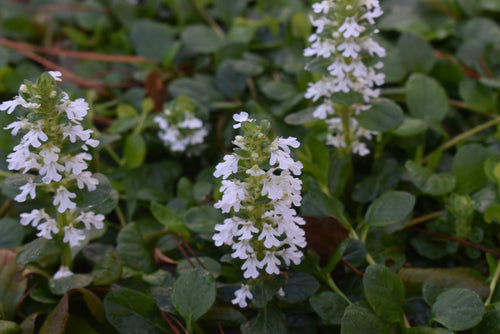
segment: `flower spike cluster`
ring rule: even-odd
[[[301,206],[301,180],[294,176],[301,175],[302,163],[291,158],[291,150],[299,147],[299,142],[293,137],[285,138],[279,137],[271,138],[267,131],[269,127],[267,121],[260,125],[248,117],[246,111],[232,116],[236,123],[233,127],[242,129],[245,134],[236,136],[233,144],[237,147],[234,153],[226,155],[223,161],[216,166],[215,177],[222,177],[222,199],[213,205],[224,213],[231,214],[230,218],[225,219],[223,224],[215,225],[216,232],[213,237],[216,246],[230,245],[233,251],[231,257],[244,260],[242,267],[244,279],[255,279],[264,273],[271,274],[280,274],[279,265],[299,264],[303,255],[300,249],[306,246],[305,231],[299,226],[305,224],[303,218],[297,216],[293,206]],[[242,284],[241,289],[236,291],[236,297],[232,302],[243,308],[247,305],[246,299],[252,299],[249,284]]]
[[[57,82],[61,81],[61,72],[49,72],[41,75],[36,83],[27,81],[19,87],[19,95],[12,100],[0,103],[0,109],[10,114],[16,113],[18,119],[5,127],[13,136],[22,135],[20,142],[7,157],[8,169],[21,172],[25,183],[19,187],[20,193],[13,199],[18,202],[25,202],[28,198],[36,199],[38,188],[53,195],[52,203],[55,209],[35,209],[28,213],[21,213],[20,218],[21,225],[31,225],[38,230],[37,236],[49,239],[56,235],[71,247],[79,245],[86,237],[84,230],[104,228],[104,216],[78,208],[75,201],[77,196],[71,189],[85,189],[90,192],[95,190],[99,182],[87,168],[92,157],[88,152],[89,147],[97,147],[99,141],[91,138],[92,130],[83,128],[82,122],[89,108],[84,99],[71,100],[66,93],[57,88]]]
[[[180,96],[172,101],[162,113],[154,118],[160,129],[158,136],[165,146],[176,152],[183,152],[189,147],[195,145],[202,144],[208,133],[208,127],[204,125],[202,120],[198,118],[195,112],[197,109],[195,104],[186,96]]]
[[[319,61],[328,63],[320,80],[310,84],[304,96],[315,102],[319,100],[321,104],[315,109],[313,116],[326,122],[331,132],[328,136],[327,143],[339,147],[349,147],[354,153],[365,155],[369,153],[368,147],[358,139],[363,137],[370,139],[376,132],[360,129],[356,122],[354,130],[346,129],[354,120],[339,123],[338,116],[351,117],[363,110],[369,109],[369,102],[380,95],[380,89],[376,88],[384,83],[385,75],[379,72],[384,64],[376,59],[385,57],[385,49],[376,42],[372,36],[379,31],[372,28],[376,18],[380,17],[383,13],[378,0],[324,0],[313,5],[314,15],[310,17],[311,23],[317,29],[309,38],[310,46],[304,50],[304,56],[315,57]],[[336,94],[358,93],[361,97],[361,101],[346,108],[333,102],[332,98]]]

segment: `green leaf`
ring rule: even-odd
[[[114,190],[106,176],[100,173],[93,173],[92,176],[98,180],[97,188],[93,191],[89,191],[85,188],[83,189],[79,189],[75,187],[71,187],[71,191],[77,195],[76,201],[78,206],[84,209],[105,215],[113,210],[116,206],[118,202],[118,194],[116,190]]]
[[[117,239],[117,251],[124,264],[125,265],[137,270],[140,270],[147,273],[152,272],[155,268],[155,264],[152,257],[152,253],[148,248],[143,238],[140,230],[135,223],[130,223],[123,228],[119,233]]]
[[[17,323],[10,321],[4,320],[0,320],[0,333],[5,334],[19,334],[23,333],[22,329],[21,328]]]
[[[167,227],[169,232],[180,233],[184,237],[188,239],[190,234],[185,225],[181,217],[173,210],[167,207],[156,202],[151,203],[151,211],[154,217],[163,225]]]
[[[441,334],[443,333],[439,330],[434,328],[421,326],[416,326],[418,327],[412,327],[408,329],[405,333],[408,334]]]
[[[288,100],[292,98],[297,94],[297,90],[295,86],[289,83],[283,82],[279,82],[271,80],[259,80],[258,84],[260,90],[264,95],[270,99],[277,101],[283,101]]]
[[[412,212],[415,202],[415,197],[410,193],[402,191],[388,191],[371,203],[365,215],[364,223],[368,226],[385,226],[399,223],[409,218],[409,217]]]
[[[108,285],[117,281],[118,281],[121,276],[122,270],[122,263],[120,259],[116,253],[112,250],[108,250],[99,260],[96,264],[92,272],[94,278],[92,283],[95,285]]]
[[[295,303],[306,300],[308,298],[318,290],[320,286],[316,278],[309,274],[304,272],[289,272],[288,277],[286,284],[282,287],[285,294],[284,296],[279,298],[291,303]]]
[[[66,332],[69,318],[76,309],[81,310],[86,309],[92,317],[91,321],[95,319],[98,323],[102,323],[105,321],[104,308],[100,299],[90,291],[85,289],[73,289],[65,293],[57,305],[47,317],[40,330],[40,334],[61,334]]]
[[[490,223],[494,221],[496,218],[496,221],[500,223],[500,205],[491,205],[485,210],[483,215],[485,222]]]
[[[203,106],[207,106],[215,102],[224,100],[223,94],[216,89],[214,80],[210,77],[198,74],[191,78],[182,77],[173,81],[168,87],[169,92],[175,97],[185,95],[196,101]]]
[[[17,253],[16,262],[19,264],[27,264],[31,262],[36,262],[44,258],[59,255],[62,253],[62,245],[56,241],[52,239],[51,240],[43,238],[37,238],[29,243],[25,244],[21,250]]]
[[[473,328],[473,334],[495,334],[500,333],[500,311],[497,307],[493,309],[489,309],[484,315],[481,321],[477,326]]]
[[[431,309],[431,319],[441,324],[447,328],[454,331],[460,331],[469,329],[477,325],[482,319],[485,309],[484,305],[480,297],[474,292],[468,289],[456,288],[452,288],[440,294]]]
[[[177,274],[179,275],[183,274],[192,270],[194,264],[194,268],[204,269],[214,276],[215,279],[220,275],[222,270],[221,265],[218,261],[215,260],[210,257],[205,256],[201,256],[196,259],[194,257],[187,259],[183,259],[179,260],[176,270]],[[199,263],[202,262],[203,266]]]
[[[233,62],[234,70],[239,73],[250,76],[257,76],[263,73],[264,69],[264,67],[256,61],[251,59],[244,59],[240,60],[233,60]]]
[[[393,101],[386,99],[379,99],[372,104],[370,109],[362,111],[355,117],[361,126],[367,129],[380,132],[384,132],[392,130],[398,127],[403,122],[404,118],[402,109]]]
[[[452,170],[457,182],[457,190],[462,193],[469,193],[478,190],[486,185],[487,179],[483,166],[489,155],[486,149],[482,145],[476,144],[469,144],[460,148],[454,157]]]
[[[158,60],[162,60],[167,54],[173,42],[174,30],[165,24],[146,19],[144,19],[133,23],[130,29],[130,38],[135,49],[137,55]]]
[[[325,292],[312,296],[309,302],[314,310],[327,324],[332,325],[339,325],[341,321],[346,308],[348,305],[347,301],[338,294],[330,291],[323,291]]]
[[[363,289],[365,298],[375,313],[385,322],[392,323],[400,321],[402,317],[402,307],[405,297],[405,289],[403,284],[396,274],[388,268],[383,265],[375,264],[368,267],[363,278]]]
[[[401,55],[401,59],[406,68],[411,72],[429,73],[434,66],[437,60],[434,54],[432,46],[427,41],[416,35],[409,33],[403,33],[398,42],[399,51]]]
[[[278,279],[269,279],[265,280],[263,279],[258,281],[253,287],[251,292],[253,296],[252,305],[257,308],[264,308],[278,292],[282,285],[282,281]]]
[[[93,279],[92,275],[84,274],[75,274],[67,277],[63,277],[59,279],[52,279],[54,278],[49,279],[49,288],[52,293],[56,295],[62,295],[68,292],[69,290],[79,288],[83,288],[87,286],[91,283]]]
[[[429,169],[420,165],[414,161],[408,160],[405,165],[406,170],[407,170],[412,181],[421,191],[427,194],[434,196],[440,196],[448,193],[452,191],[455,187],[456,181],[453,175],[449,173],[443,173],[435,174]]]
[[[379,334],[383,334],[388,333],[388,328],[364,302],[359,302],[350,305],[346,308],[341,320],[341,334],[358,334],[362,333]]]
[[[427,237],[426,235],[420,234],[410,239],[411,246],[416,250],[418,254],[433,260],[442,258],[448,254],[448,250],[445,248],[447,242]]]
[[[401,268],[398,275],[404,283],[407,292],[407,296],[420,296],[422,293],[422,285],[431,285],[438,286],[443,289],[452,287],[457,288],[466,288],[475,292],[483,298],[487,297],[489,293],[489,287],[479,273],[474,273],[473,269],[456,267],[457,268]]]
[[[22,225],[16,220],[11,218],[4,218],[0,220],[0,249],[4,249],[13,248],[17,247],[21,245],[24,237],[24,229]]]
[[[130,168],[134,168],[138,167],[143,164],[146,154],[146,144],[141,134],[137,133],[133,133],[128,135],[125,141],[124,150],[124,157],[126,166]]]
[[[194,269],[179,276],[173,286],[171,299],[174,306],[179,313],[186,321],[188,328],[192,328],[193,323],[210,309],[215,300],[216,292],[215,280],[211,274],[206,271],[199,269]]]
[[[277,306],[271,304],[264,308],[260,309],[257,317],[246,323],[241,326],[241,330],[242,334],[286,334],[287,331],[284,314],[281,312]]]
[[[245,0],[214,0],[215,15],[227,23],[231,23],[245,8],[247,4]]]
[[[210,235],[210,240],[214,232],[215,225],[221,222],[224,218],[220,211],[216,209],[212,206],[204,206],[200,207],[192,207],[186,211],[182,218],[185,223],[185,226],[190,230],[196,233]]]
[[[495,104],[495,100],[493,92],[490,88],[485,86],[481,83],[470,78],[466,77],[465,79],[460,82],[459,89],[459,93],[464,102],[466,103],[468,108],[472,110],[480,113],[493,112]]]
[[[235,98],[239,96],[246,88],[246,76],[238,72],[237,61],[230,59],[226,59],[221,63],[217,69],[215,77],[216,84],[219,89],[226,97]]]
[[[181,39],[185,46],[192,51],[198,53],[204,54],[208,54],[213,53],[220,49],[224,44],[224,40],[211,28],[205,25],[200,24],[196,24],[185,27],[182,31],[181,35]]]
[[[19,279],[18,276],[22,270],[22,266],[16,264],[16,254],[14,251],[5,249],[0,249],[0,301],[2,318],[8,320],[13,320],[16,312],[17,305],[22,299],[27,283],[27,279]]]
[[[406,101],[410,114],[414,117],[432,122],[441,122],[446,116],[449,109],[448,97],[445,90],[443,88],[436,80],[422,74],[416,73],[411,75],[406,84]]]
[[[134,334],[148,333],[152,334],[161,333],[170,333],[165,321],[162,317],[154,299],[140,292],[131,289],[120,287],[108,293],[104,300],[104,307],[107,320],[121,333]]]
[[[312,122],[317,120],[313,115],[315,108],[307,108],[297,112],[288,114],[284,119],[285,123],[291,125],[302,125],[307,123]]]
[[[392,132],[396,135],[402,137],[411,137],[426,131],[428,127],[427,123],[423,120],[409,117],[405,117],[401,125]]]

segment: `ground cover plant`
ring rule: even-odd
[[[496,0],[255,0],[93,0],[85,1],[3,0],[0,9],[0,333],[444,333],[500,334],[500,228],[500,122],[498,101],[500,89],[500,3]]]

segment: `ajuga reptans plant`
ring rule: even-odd
[[[304,231],[300,226],[306,222],[297,215],[293,206],[301,206],[301,180],[295,176],[301,175],[302,163],[291,158],[291,148],[299,148],[299,143],[295,137],[272,137],[269,132],[269,124],[266,120],[260,123],[248,118],[246,111],[233,116],[236,123],[233,127],[243,129],[243,135],[237,135],[232,143],[236,146],[234,153],[225,155],[224,160],[216,166],[215,177],[222,177],[222,197],[214,206],[232,216],[214,227],[217,231],[213,237],[216,246],[230,245],[233,251],[231,257],[243,260],[241,268],[245,279],[258,279],[262,274],[273,275],[279,274],[281,265],[299,264],[303,255],[301,250],[306,244]],[[251,284],[241,284],[241,289],[236,291],[236,297],[232,302],[242,307],[247,307],[247,299],[252,299]]]
[[[93,229],[102,229],[104,225],[104,215],[77,206],[77,195],[72,189],[95,191],[99,181],[87,168],[92,156],[88,153],[89,147],[96,147],[100,141],[91,138],[92,130],[83,128],[82,123],[90,106],[81,98],[73,100],[57,87],[57,82],[61,81],[61,72],[48,72],[41,75],[36,82],[25,81],[19,88],[19,95],[12,100],[0,103],[0,110],[16,115],[17,119],[5,127],[14,136],[20,136],[20,142],[7,157],[8,169],[21,173],[17,175],[20,191],[13,199],[18,202],[26,202],[29,198],[35,199],[40,192],[42,196],[48,194],[52,199],[52,207],[42,207],[20,214],[20,223],[25,226],[30,225],[37,229],[37,236],[41,238],[62,240],[67,249],[80,245],[86,238],[86,231]],[[61,268],[53,278],[58,278],[71,275],[71,256],[65,254]]]

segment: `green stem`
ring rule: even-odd
[[[146,118],[150,111],[149,108],[145,108],[143,107],[138,123],[133,132],[137,134],[141,133],[142,129],[144,123]]]
[[[490,304],[494,294],[498,281],[500,277],[500,260],[497,264],[497,266],[494,275],[490,284],[490,292],[488,297],[486,301],[485,302],[485,306],[489,305]]]
[[[351,143],[352,145],[350,126],[350,113],[348,108],[347,107],[343,107],[340,111],[341,118],[342,122],[343,132],[345,140],[347,153],[350,157],[352,156],[352,152]]]
[[[366,241],[366,235],[364,236],[364,240],[359,237],[355,230],[353,229],[351,229],[350,233],[353,238],[357,240],[359,240],[364,243],[364,242],[365,239]],[[368,251],[367,250],[366,257],[366,261],[371,265],[376,264],[376,262]],[[368,228],[366,228],[366,233],[363,234],[368,234]]]
[[[8,176],[12,175],[12,173],[7,171],[1,170],[0,171],[0,177],[10,177]]]
[[[4,216],[5,213],[9,207],[11,203],[11,199],[6,199],[2,204],[0,208],[0,217]]]
[[[198,13],[214,30],[220,37],[224,39],[225,38],[225,34],[223,30],[208,14],[203,6],[201,6],[197,0],[191,0],[192,3]]]
[[[352,304],[352,303],[338,287],[333,280],[330,274],[327,274],[326,278],[325,276],[325,281],[332,290],[337,293],[350,305]]]
[[[406,227],[410,227],[421,223],[441,216],[446,212],[444,211],[440,211],[432,213],[412,219],[406,226]]]
[[[116,206],[115,208],[115,212],[119,221],[121,226],[124,227],[127,225],[126,219],[123,213],[123,212],[119,206]]]
[[[442,152],[455,145],[460,141],[469,137],[481,131],[499,123],[500,123],[500,116],[487,122],[477,126],[453,138],[439,147],[428,155],[422,159],[421,163],[424,164],[430,159],[432,155],[438,152]]]

